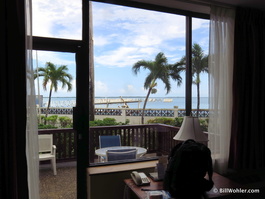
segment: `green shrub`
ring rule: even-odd
[[[130,120],[129,122],[129,119],[126,119],[125,123],[120,122],[116,122],[116,119],[112,118],[104,118],[103,120],[97,119],[93,121],[89,121],[89,125],[92,126],[106,126],[121,125],[125,125],[129,124]]]
[[[44,124],[43,123],[45,122],[45,118],[47,118],[43,115],[41,115],[41,118],[40,123]],[[38,119],[38,121],[39,121],[39,120]]]
[[[209,119],[207,118],[204,119],[200,118],[199,119],[200,125],[202,130],[207,132],[208,130],[208,123]],[[174,121],[174,123],[175,121],[174,126],[181,127],[182,123],[184,118],[182,117],[176,117]]]
[[[58,128],[52,125],[50,125],[38,124],[38,129],[55,129]]]
[[[125,123],[121,123],[121,125],[127,125],[131,122],[130,121],[129,119],[126,119]]]
[[[151,119],[147,121],[148,124],[157,123],[170,125],[174,125],[174,119],[170,118],[162,117],[158,117],[160,118]]]
[[[69,127],[70,126],[72,122],[71,118],[70,118],[66,116],[62,116],[58,118],[60,122],[61,127],[66,128],[64,127]]]
[[[203,119],[199,119],[200,124],[201,128],[203,131],[208,132],[208,125],[209,119],[207,118]]]
[[[51,125],[55,126],[56,122],[57,124],[58,115],[52,115],[46,118],[44,118],[47,123]]]
[[[176,117],[174,120],[174,126],[179,127],[181,127],[182,123],[184,118],[182,117]]]
[[[91,126],[106,126],[117,125],[116,119],[112,118],[104,118],[103,120],[97,119],[93,121],[90,121],[89,124]]]

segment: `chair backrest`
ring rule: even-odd
[[[53,139],[53,135],[49,134],[42,134],[44,135],[40,135],[38,136],[39,142],[39,152],[52,152]]]
[[[110,147],[115,146],[121,146],[120,135],[113,135],[109,136],[99,136],[99,140],[100,148]]]
[[[122,160],[129,159],[136,159],[137,149],[123,149],[119,150],[109,150],[106,152],[107,156],[107,160],[110,161]]]

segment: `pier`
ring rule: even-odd
[[[107,98],[95,99],[94,104],[97,105],[106,104],[108,109],[108,105],[111,104],[123,104],[122,107],[123,108],[128,108],[130,107],[126,104],[129,103],[139,103],[143,101],[140,99],[131,99],[133,98],[124,99],[121,97],[119,98],[111,99]]]

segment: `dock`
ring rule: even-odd
[[[128,99],[124,98],[126,99],[120,98],[111,99],[107,98],[103,98],[101,99],[95,99],[94,104],[97,105],[106,104],[108,106],[110,104],[125,104],[123,105],[125,108],[129,108],[130,107],[126,104],[129,103],[139,103],[143,100],[139,99],[135,99],[129,98]]]

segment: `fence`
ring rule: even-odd
[[[91,127],[89,136],[90,142],[89,153],[90,151],[90,163],[95,157],[95,150],[99,148],[99,135],[120,135],[121,139],[121,144],[124,146],[139,146],[147,149],[147,153],[157,153],[157,155],[165,154],[169,154],[172,148],[176,145],[177,141],[173,140],[173,138],[176,134],[180,128],[167,125],[157,124],[151,124],[149,125],[127,125],[119,126]]]
[[[130,124],[140,124],[141,122],[142,109],[138,109],[118,108],[96,108],[95,111],[95,118],[98,119],[102,119],[108,117],[115,118],[117,122],[126,122],[126,118],[130,120]],[[153,119],[159,117],[169,117],[167,118],[183,117],[187,114],[185,109],[180,109],[176,108],[174,109],[146,109],[144,113],[145,118],[144,116],[145,124],[148,120]],[[49,110],[49,114],[66,115],[70,117],[72,117],[73,112],[73,108],[50,108]],[[199,115],[197,115],[201,118],[208,118],[209,116],[209,110],[207,109],[200,109],[199,111]],[[193,109],[192,111],[192,115],[196,117],[197,109]],[[41,114],[45,114],[46,112],[46,108],[41,108]]]
[[[75,160],[76,159],[77,151],[77,140],[76,131],[73,129],[44,129],[42,130],[38,130],[38,133],[41,134],[52,134],[53,136],[53,142],[55,146],[56,144],[56,158],[59,162]]]
[[[151,124],[149,125],[131,125],[113,126],[95,127],[91,127],[89,131],[89,152],[90,162],[93,163],[95,158],[95,149],[99,149],[99,135],[121,135],[121,144],[124,146],[139,146],[143,147],[147,149],[147,153],[155,153],[158,155],[165,154],[169,154],[170,150],[178,143],[173,138],[180,128],[171,126],[159,124]],[[49,129],[47,130],[39,130],[39,134],[53,134],[54,142],[57,148],[57,160],[58,162],[75,160],[76,158],[77,140],[76,131],[72,129]]]

